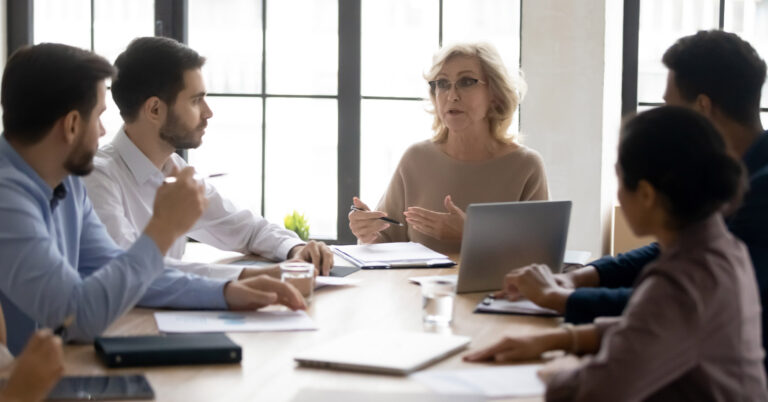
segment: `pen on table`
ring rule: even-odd
[[[377,219],[382,220],[399,226],[403,226],[403,224],[393,219],[386,217],[380,217]],[[370,212],[372,211],[367,211],[361,208],[359,208],[351,204],[350,209],[353,210],[365,212]]]
[[[196,174],[192,177],[197,180],[209,179],[224,176],[228,174],[226,173],[218,173],[205,176],[204,176]],[[166,177],[163,181],[168,184],[173,183],[176,181],[176,177],[172,176],[170,177]]]
[[[62,336],[65,330],[74,322],[75,317],[72,313],[71,315],[67,316],[63,322],[57,327],[53,330],[54,335],[58,336]]]

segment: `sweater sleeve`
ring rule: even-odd
[[[543,161],[540,155],[534,151],[532,152],[531,165],[531,170],[525,183],[521,195],[521,201],[529,201],[548,200],[549,196],[547,179],[544,166]]]

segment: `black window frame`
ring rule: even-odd
[[[337,95],[297,95],[271,94],[266,91],[266,47],[267,7],[270,0],[262,0],[262,45],[261,94],[209,93],[210,97],[257,97],[262,99],[262,140],[261,215],[265,213],[266,151],[266,98],[311,98],[336,99],[338,108],[337,189],[337,239],[318,239],[330,244],[349,244],[357,241],[349,228],[346,217],[349,211],[349,205],[353,196],[359,195],[361,174],[360,158],[361,148],[361,100],[425,101],[417,97],[361,96],[361,34],[362,0],[338,0],[338,80]],[[34,12],[34,0],[7,0],[7,29],[8,57],[21,46],[33,44]],[[188,43],[188,0],[155,0],[155,35],[173,38],[183,43]],[[439,2],[439,20],[438,45],[442,47],[443,31],[443,0],[434,0]],[[91,50],[94,42],[94,0],[91,0]],[[522,30],[522,12],[524,0],[520,0],[520,35]],[[179,154],[186,159],[186,150],[177,150]]]

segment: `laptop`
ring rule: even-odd
[[[533,201],[498,203],[472,204],[468,207],[461,248],[461,259],[458,277],[457,293],[464,293],[497,290],[502,287],[504,276],[512,270],[532,264],[546,264],[555,272],[560,272],[564,258],[572,201]]]
[[[470,337],[420,332],[390,331],[378,331],[366,330],[352,333],[314,347],[297,355],[294,359],[300,366],[401,375],[406,375],[435,363],[464,349],[470,342]]]

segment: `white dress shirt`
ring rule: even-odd
[[[179,156],[174,153],[160,170],[141,152],[121,128],[113,141],[99,150],[94,160],[95,170],[84,181],[97,214],[117,244],[127,249],[139,237],[152,216],[155,194],[165,177],[171,172],[173,167],[184,168],[188,164]],[[305,244],[294,232],[282,228],[247,210],[237,208],[228,200],[222,197],[210,183],[205,182],[206,199],[210,202],[202,216],[188,233],[188,237],[223,250],[253,253],[275,260],[286,259],[289,251],[295,246]],[[242,267],[219,264],[207,264],[181,261],[187,241],[183,236],[175,241],[165,257],[166,266],[205,276],[233,279],[239,277]]]

